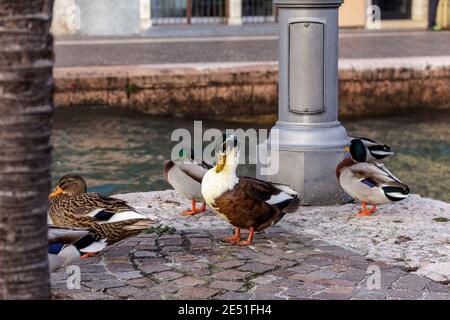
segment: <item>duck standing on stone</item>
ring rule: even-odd
[[[382,164],[372,161],[372,157],[378,159],[386,157],[390,151],[389,146],[382,145],[368,139],[353,139],[350,146],[346,151],[350,152],[350,156],[337,165],[336,172],[337,178],[344,191],[350,195],[354,199],[362,202],[362,209],[357,216],[365,216],[370,215],[376,211],[377,205],[400,201],[408,197],[410,192],[408,186],[404,184],[397,178]],[[385,150],[381,153],[374,153],[370,151],[370,147],[374,145],[379,146],[384,146]],[[371,209],[367,209],[367,204],[373,205]],[[364,142],[369,141],[370,145]]]
[[[192,201],[192,209],[183,211],[183,215],[194,215],[206,211],[206,204],[201,191],[201,185],[203,177],[207,171],[213,167],[212,165],[204,161],[199,161],[195,159],[192,151],[188,158],[183,148],[180,152],[178,161],[169,161],[164,164],[164,174],[167,181],[176,191]],[[202,202],[201,208],[196,207],[196,202]]]
[[[98,193],[93,193],[87,192],[87,185],[83,178],[77,175],[70,174],[65,176],[60,179],[54,192],[49,195],[50,201],[49,216],[53,224],[60,227],[71,228],[82,228],[88,230],[98,239],[105,239],[109,245],[124,239],[138,234],[147,229],[154,221],[140,213],[126,202],[122,200],[102,195]]]
[[[61,267],[63,267],[80,258],[86,257],[99,252],[107,246],[106,240],[102,239],[96,241],[96,237],[87,230],[70,228],[62,228],[54,226],[49,226],[48,233],[48,249],[49,271],[52,272]]]
[[[286,213],[290,213],[296,211],[300,204],[300,200],[297,192],[285,185],[276,184],[249,177],[237,177],[236,172],[239,160],[239,151],[237,145],[237,140],[235,136],[230,136],[225,143],[225,152],[219,152],[217,165],[211,169],[204,175],[201,187],[202,194],[208,206],[212,208],[218,215],[236,227],[234,236],[225,239],[225,241],[235,244],[242,245],[249,245],[253,243],[254,231],[260,231],[274,225],[281,220]],[[241,241],[241,229],[249,229],[248,239],[245,241]]]

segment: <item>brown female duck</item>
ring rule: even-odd
[[[108,244],[114,243],[126,238],[137,234],[148,228],[154,222],[136,210],[123,200],[105,196],[98,193],[88,193],[86,183],[83,178],[77,175],[66,175],[60,179],[54,192],[49,195],[50,201],[49,216],[51,220],[56,226],[73,228],[72,227],[85,228],[94,234],[98,238],[103,238],[107,240]]]

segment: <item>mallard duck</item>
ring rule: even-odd
[[[300,203],[297,192],[285,185],[276,184],[249,177],[237,177],[236,172],[239,160],[239,152],[236,137],[232,136],[225,142],[228,143],[225,152],[219,152],[217,165],[208,171],[203,178],[201,189],[204,198],[208,206],[212,208],[218,215],[236,227],[234,236],[224,239],[226,241],[234,244],[245,245],[251,245],[253,240],[254,231],[260,231],[276,224],[286,213],[293,212],[299,207]],[[241,242],[241,229],[249,229],[249,234],[247,240]]]
[[[77,175],[70,174],[65,176],[60,179],[54,192],[49,195],[50,201],[49,216],[51,220],[56,226],[72,228],[85,228],[95,235],[98,239],[102,238],[106,239],[108,244],[111,244],[140,233],[155,222],[140,213],[126,202],[122,200],[102,195],[98,193],[88,193],[86,183],[83,178]]]
[[[375,161],[380,160],[390,155],[394,154],[388,145],[384,144],[377,143],[376,141],[366,138],[352,138],[349,147],[345,150],[351,153],[353,158],[357,162],[371,162]]]
[[[48,248],[49,270],[52,272],[61,267],[65,266],[74,261],[85,256],[89,256],[90,254],[97,253],[104,249],[107,245],[106,240],[102,239],[96,241],[96,237],[88,231],[82,229],[62,228],[54,226],[49,226],[48,233]]]
[[[183,211],[183,215],[194,215],[206,211],[206,205],[201,192],[201,184],[203,177],[207,171],[213,167],[212,165],[204,161],[197,161],[194,157],[193,153],[191,152],[188,158],[183,148],[179,153],[180,158],[177,162],[169,161],[164,164],[164,174],[167,181],[176,191],[192,201],[192,209]],[[196,207],[196,202],[202,202],[201,208]]]
[[[397,178],[382,164],[374,162],[359,162],[354,159],[353,149],[350,149],[350,157],[345,158],[336,168],[336,175],[339,182],[343,189],[353,198],[362,202],[362,210],[357,214],[360,216],[370,215],[376,211],[377,205],[399,201],[407,198],[410,192],[408,186],[404,184]],[[371,209],[367,209],[367,204],[373,205]]]

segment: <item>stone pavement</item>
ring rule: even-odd
[[[251,33],[242,31],[231,33],[226,33],[213,29],[202,32],[189,32],[188,28],[174,28],[167,27],[167,29],[160,28],[158,33],[143,37],[132,38],[90,37],[75,37],[55,39],[55,59],[56,67],[157,64],[178,63],[237,62],[272,61],[278,61],[278,40],[277,33],[270,29],[268,33],[263,27],[259,34],[254,29]],[[450,56],[450,31],[435,32],[419,31],[356,31],[343,29],[340,33],[340,45],[339,50],[340,58],[348,59],[429,56]]]
[[[424,249],[419,244],[430,248],[422,255],[418,255],[419,260],[431,264],[448,259],[447,246],[437,235],[443,233],[442,225],[448,213],[448,204],[415,196],[399,205],[384,206],[377,216],[366,219],[352,219],[356,205],[321,207],[302,207],[299,212],[286,216],[279,225],[258,234],[252,247],[240,247],[221,242],[222,238],[231,234],[232,230],[228,224],[209,211],[194,217],[183,217],[179,214],[190,202],[180,197],[173,191],[119,195],[162,225],[176,227],[175,233],[146,233],[114,245],[98,256],[76,262],[81,272],[81,288],[70,290],[67,285],[69,275],[62,269],[52,274],[51,280],[53,293],[56,299],[450,299],[449,280],[444,280],[439,283],[418,274],[401,262],[393,260],[396,266],[382,261],[387,260],[390,242],[395,254],[409,251],[409,255],[419,246],[418,254]],[[401,229],[398,216],[413,208],[417,228],[406,222]],[[368,242],[374,242],[373,251],[380,248],[380,255],[369,257],[363,249],[369,244],[361,240],[365,236]],[[426,221],[426,213],[430,221],[439,218],[441,225]],[[370,231],[375,228],[380,229],[378,235]],[[412,240],[418,232],[423,237]],[[377,247],[375,243],[377,239],[383,246]]]
[[[221,243],[221,238],[230,235],[230,230],[213,230],[195,229],[169,234],[143,234],[125,241],[109,249],[99,256],[80,261],[76,264],[80,266],[82,283],[81,289],[68,290],[66,284],[68,276],[64,269],[52,274],[52,283],[53,293],[57,299],[217,299],[261,299],[265,300],[278,299],[450,299],[450,291],[446,285],[436,283],[426,278],[411,274],[387,264],[370,262],[354,252],[303,236],[291,233],[280,227],[274,227],[265,232],[257,235],[255,245],[251,247],[242,247]],[[380,270],[380,287],[370,289],[370,284],[376,285],[376,280],[372,280],[371,270]]]

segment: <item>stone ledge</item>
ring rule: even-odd
[[[247,62],[235,63],[180,64],[58,68],[54,69],[55,83],[55,105],[60,106],[92,105],[97,104],[115,107],[124,107],[155,115],[186,115],[213,119],[256,118],[263,116],[276,116],[278,100],[278,66],[276,62]],[[362,116],[374,114],[383,114],[418,108],[450,108],[450,57],[413,57],[409,58],[364,59],[342,59],[339,63],[339,99],[341,116]]]

